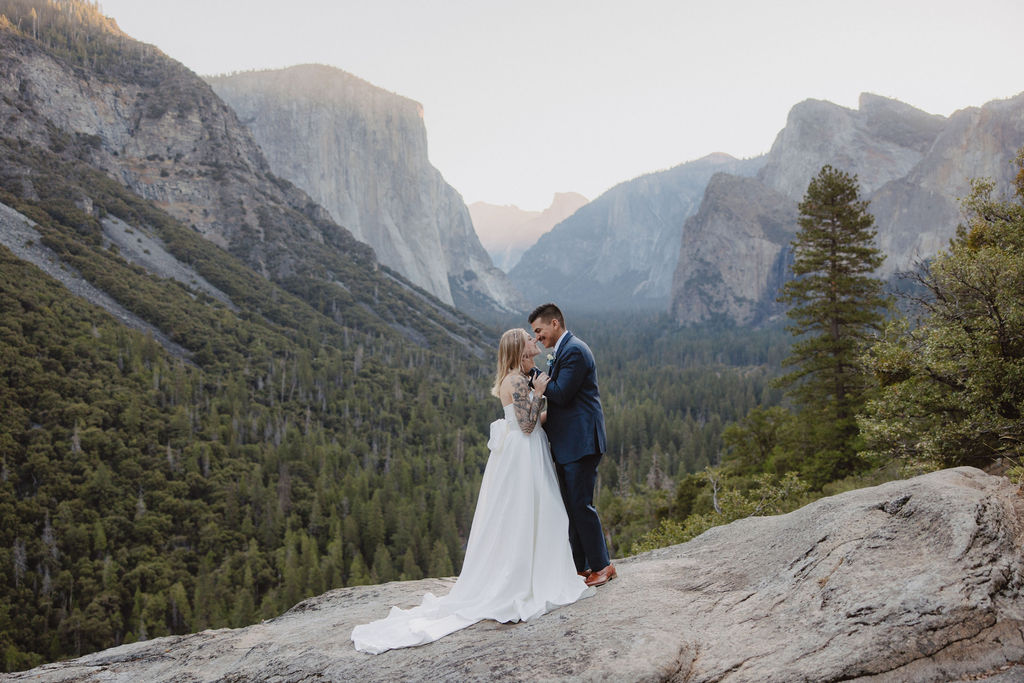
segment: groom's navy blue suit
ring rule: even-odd
[[[544,428],[550,442],[564,502],[568,513],[570,542],[577,570],[601,570],[610,563],[599,515],[593,505],[593,495],[600,458],[605,451],[606,439],[602,407],[598,388],[595,360],[588,346],[566,329],[549,372],[550,380],[544,394],[548,399],[547,416]]]

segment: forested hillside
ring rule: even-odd
[[[31,201],[0,190],[0,200],[36,220],[42,243],[136,314],[158,325],[188,352],[181,358],[67,291],[36,268],[3,251],[0,391],[4,408],[0,442],[5,587],[2,635],[9,669],[163,633],[245,623],[280,612],[302,597],[334,586],[429,573],[448,574],[457,566],[483,458],[483,427],[493,412],[483,396],[489,367],[476,356],[490,343],[485,332],[464,344],[434,348],[415,344],[347,297],[345,290],[311,291],[307,302],[286,293],[167,218],[144,224],[126,207],[132,198],[112,183],[109,206],[142,231],[156,222],[168,248],[189,257],[209,280],[229,294],[237,310],[174,282],[157,279],[104,245],[96,219],[52,196]],[[132,208],[153,219],[161,214],[135,199]],[[60,187],[65,174],[34,187],[41,191]],[[384,548],[402,548],[391,558]],[[380,310],[388,306],[380,288]]]
[[[679,329],[666,315],[650,315],[577,320],[574,329],[595,349],[605,414],[609,450],[599,469],[598,505],[614,557],[631,555],[634,543],[666,517],[685,517],[693,510],[706,510],[712,503],[710,494],[695,500],[707,483],[705,472],[721,467],[727,449],[723,439],[726,428],[755,410],[777,406],[783,399],[781,390],[771,385],[790,346],[790,335],[779,326],[754,331],[727,325]]]
[[[5,135],[0,136],[0,202],[23,215],[21,232],[4,232],[3,244],[28,230],[32,247],[103,292],[172,342],[166,349],[70,292],[4,247],[0,267],[0,421],[0,571],[4,576],[0,608],[0,646],[9,670],[164,633],[247,623],[282,611],[304,596],[335,586],[429,573],[449,574],[458,564],[484,450],[483,428],[493,411],[481,398],[489,369],[483,359],[494,334],[378,265],[371,251],[322,217],[316,206],[291,208],[267,198],[265,228],[317,229],[326,239],[300,247],[307,260],[275,271],[276,283],[245,262],[253,241],[229,253],[92,164],[103,138],[64,130],[39,113],[32,96],[4,96]],[[45,58],[101,82],[155,75],[168,61],[159,52],[126,38],[89,3],[4,2],[0,8],[0,40],[19,55]],[[190,283],[165,279],[111,241],[114,219],[223,292],[223,302]],[[180,159],[174,173],[197,173],[215,188],[231,167],[194,169]],[[284,181],[266,177],[288,197],[298,196]]]

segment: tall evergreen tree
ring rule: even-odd
[[[799,407],[805,427],[805,471],[813,484],[820,484],[855,471],[859,463],[856,451],[857,428],[856,415],[864,401],[865,377],[858,360],[865,342],[880,328],[884,319],[882,309],[888,304],[880,280],[871,276],[885,258],[875,244],[874,218],[867,210],[868,202],[860,198],[857,177],[827,165],[812,180],[800,205],[799,231],[792,245],[795,258],[790,270],[796,278],[785,284],[779,300],[789,304],[790,332],[799,337],[783,365],[795,368],[779,380]]]

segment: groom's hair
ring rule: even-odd
[[[557,319],[563,329],[565,325],[563,314],[556,304],[552,303],[547,303],[539,306],[532,311],[527,320],[531,324],[539,318],[545,322],[549,322],[553,319]]]

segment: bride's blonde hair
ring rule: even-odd
[[[494,384],[491,391],[492,395],[499,396],[499,391],[502,381],[512,372],[520,370],[524,351],[527,340],[527,333],[521,328],[515,328],[505,331],[500,339],[498,347],[497,366]]]

